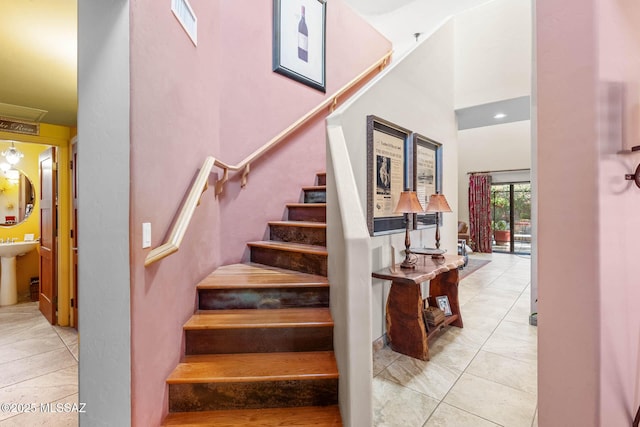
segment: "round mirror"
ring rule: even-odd
[[[4,172],[0,172],[0,226],[12,226],[20,223],[27,219],[34,208],[35,198],[34,186],[27,176],[21,171],[14,169],[10,169]]]

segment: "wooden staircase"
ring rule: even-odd
[[[317,185],[304,188],[304,203],[288,204],[288,220],[269,222],[270,240],[249,243],[251,255],[249,263],[229,265],[218,268],[197,286],[199,309],[185,325],[185,356],[167,380],[169,387],[169,413],[164,422],[164,426],[342,426],[338,403],[338,372],[333,350],[333,322],[329,310],[329,284],[327,280],[326,223],[326,183],[324,174],[317,174]]]

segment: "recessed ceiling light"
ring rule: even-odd
[[[502,113],[497,113],[494,117],[494,119],[501,119],[506,117],[506,114]]]

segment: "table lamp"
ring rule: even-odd
[[[439,259],[444,258],[443,251],[439,251],[440,245],[439,220],[439,214],[442,212],[452,212],[452,211],[444,195],[437,193],[430,196],[428,204],[424,212],[431,213],[436,213],[436,231],[435,235],[436,243],[436,253],[432,255],[432,258]]]
[[[405,258],[399,267],[404,268],[416,268],[417,257],[411,254],[410,247],[411,243],[410,238],[409,221],[408,214],[419,213],[424,212],[415,192],[415,191],[404,190],[406,191],[401,192],[399,200],[394,213],[403,213],[405,216],[406,233],[405,238]]]

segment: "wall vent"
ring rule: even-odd
[[[192,8],[187,0],[171,0],[171,9],[174,14],[184,29],[191,39],[193,43],[197,46],[197,18]]]

